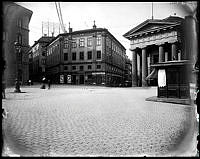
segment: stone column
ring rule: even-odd
[[[172,60],[177,60],[177,55],[176,48],[176,44],[174,43],[172,43],[171,47],[172,59],[170,60],[174,61]]]
[[[168,52],[165,52],[165,62],[169,61],[168,60]]]
[[[132,85],[133,87],[137,87],[137,79],[138,81],[137,74],[137,56],[136,49],[134,50],[132,50]]]
[[[145,79],[147,76],[147,59],[146,48],[142,48],[142,87],[148,86],[147,85],[147,80]]]
[[[164,62],[164,51],[163,44],[159,45],[159,62]]]
[[[179,49],[178,54],[178,59],[180,62],[181,58],[181,51]]]
[[[184,35],[185,47],[185,51],[183,52],[184,56],[184,60],[192,60],[191,62],[195,63],[194,59],[197,59],[198,51],[198,33],[197,29],[198,31],[197,25],[198,27],[197,21],[199,21],[195,17],[195,15],[189,15],[185,17],[184,26]]]

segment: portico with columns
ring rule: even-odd
[[[124,37],[130,40],[130,49],[132,52],[132,86],[135,87],[140,86],[144,87],[153,85],[157,85],[157,79],[145,79],[150,75],[153,70],[151,65],[164,62],[173,61],[184,59],[183,51],[181,42],[183,41],[180,36],[181,32],[180,26],[181,24],[182,18],[169,16],[171,17],[162,20],[158,20],[148,19],[125,34],[124,33]]]

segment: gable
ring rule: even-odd
[[[175,17],[170,16],[170,17],[160,20],[158,19],[149,19],[138,25],[123,35],[124,37],[129,38],[132,36],[136,35],[137,34],[143,33],[148,31],[160,29],[171,26],[178,24],[181,20],[183,18]]]
[[[172,24],[163,24],[159,23],[155,24],[154,23],[150,23],[146,25],[134,32],[133,33],[143,32],[151,30],[155,30],[156,28],[156,30],[160,28],[166,27]]]

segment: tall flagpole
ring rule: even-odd
[[[53,25],[53,35],[51,36],[54,36],[55,29],[54,28],[54,22]]]
[[[42,37],[43,35],[43,20],[42,22]]]
[[[152,21],[153,19],[153,1],[152,3]]]
[[[48,22],[48,38],[49,36],[49,20]]]
[[[59,24],[59,35],[60,33],[60,22]]]

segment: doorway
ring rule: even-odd
[[[80,75],[79,79],[80,77],[79,81],[79,84],[84,84],[84,75]]]

